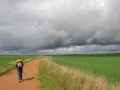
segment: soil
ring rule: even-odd
[[[34,60],[29,62],[24,65],[23,72],[24,72],[23,75],[23,80],[20,82],[18,81],[17,70],[15,69],[4,75],[0,77],[0,90],[40,90],[38,87],[39,81],[37,80],[38,70],[39,65],[40,61],[44,59],[44,57],[36,60]]]

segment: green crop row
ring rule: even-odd
[[[63,65],[76,68],[79,69],[84,69],[85,71],[89,71],[98,76],[103,76],[107,78],[108,80],[109,81],[114,83],[116,82],[120,82],[120,76],[119,78],[120,72],[120,55],[118,54],[102,54],[104,55],[100,54],[102,55],[60,55],[52,56],[52,57],[54,61],[55,62],[61,65]]]
[[[87,71],[87,72],[81,69],[78,70],[74,68],[61,65],[58,64],[51,60],[51,58],[47,58],[43,60],[40,63],[39,69],[38,80],[40,80],[40,83],[39,88],[45,90],[120,90],[120,84],[118,83],[117,82],[114,86],[114,84],[108,83],[109,82],[105,78],[101,76],[97,76],[97,77],[92,74],[92,73]]]

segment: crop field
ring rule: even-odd
[[[103,54],[99,55],[58,55],[52,56],[54,62],[58,63],[58,64],[67,66],[72,67],[79,69],[83,69],[85,71],[89,71],[93,73],[94,75],[99,76],[103,76],[110,82],[114,82],[112,83],[119,82],[120,82],[120,54]]]
[[[17,59],[20,58],[22,59],[24,63],[28,61],[36,58],[37,57],[39,56],[31,55],[0,55],[0,76],[6,73],[11,70],[15,67],[14,65]]]

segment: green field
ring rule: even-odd
[[[102,54],[100,55],[60,55],[52,56],[53,60],[56,62],[61,65],[66,65],[72,67],[74,67],[78,69],[80,68],[87,71],[91,71],[94,74],[98,76],[104,76],[111,82],[120,82],[120,54]]]
[[[14,65],[17,59],[20,58],[22,59],[24,63],[25,63],[30,60],[34,59],[39,56],[33,55],[0,55],[0,76],[15,68],[15,66]]]

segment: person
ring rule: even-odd
[[[21,58],[18,58],[15,64],[17,71],[19,83],[22,79],[23,67],[24,66],[23,62]]]

